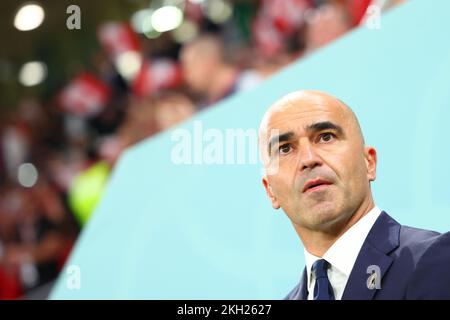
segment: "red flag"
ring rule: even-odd
[[[101,25],[98,29],[97,35],[101,44],[108,54],[111,59],[115,59],[119,55],[126,52],[133,51],[139,52],[141,48],[140,47],[139,40],[136,34],[128,23],[116,22],[110,22]]]
[[[104,83],[88,73],[82,73],[73,80],[63,89],[58,98],[59,103],[62,109],[65,111],[80,117],[90,117],[96,115],[102,111],[108,102],[111,94],[110,88]]]
[[[174,62],[168,59],[160,59],[153,61],[144,61],[141,69],[133,83],[132,88],[134,94],[141,97],[150,95],[159,90],[173,88],[180,84],[181,80],[181,71],[178,65]]]
[[[263,55],[267,56],[271,56],[278,53],[279,51],[283,49],[284,43],[284,38],[281,32],[273,25],[272,21],[263,15],[259,13],[252,25],[253,37],[256,45]]]
[[[310,7],[309,1],[305,0],[266,0],[263,4],[263,9],[270,18],[275,26],[279,31],[285,35],[289,35],[296,31],[303,24],[304,20],[304,14],[306,10]]]

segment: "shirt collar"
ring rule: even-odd
[[[341,237],[337,239],[329,249],[325,253],[322,258],[329,262],[333,268],[337,269],[344,274],[347,278],[349,277],[360,250],[368,234],[381,212],[381,211],[376,205],[371,210],[346,231]],[[310,253],[304,248],[305,261],[306,263],[308,285],[308,289],[311,281],[311,270],[313,263],[321,258]]]

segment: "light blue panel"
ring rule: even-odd
[[[55,299],[101,298],[196,299],[281,299],[298,281],[304,264],[302,246],[284,213],[272,209],[262,187],[259,164],[233,165],[175,165],[171,160],[171,152],[175,144],[171,139],[172,132],[165,132],[128,150],[117,165],[104,198],[80,238],[68,264],[79,266],[81,271],[81,289],[71,290],[67,288],[68,275],[63,272],[52,294]],[[193,133],[200,120],[204,131],[211,128],[226,129],[256,129],[266,108],[285,93],[300,89],[317,89],[331,93],[352,106],[359,117],[367,142],[377,147],[379,160],[377,181],[373,185],[376,203],[402,223],[442,231],[450,230],[450,168],[450,151],[447,132],[450,119],[450,45],[445,34],[450,28],[450,1],[435,1],[415,0],[395,9],[383,16],[380,30],[359,29],[277,74],[255,90],[237,95],[198,115],[181,126]]]

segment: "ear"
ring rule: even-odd
[[[367,170],[367,177],[369,181],[374,181],[376,178],[376,172],[377,156],[375,148],[366,145],[364,153]]]
[[[275,196],[266,176],[265,175],[262,179],[262,182],[268,196],[272,204],[272,207],[275,209],[279,209],[280,207],[280,206]]]

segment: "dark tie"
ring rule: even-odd
[[[320,259],[315,262],[312,266],[312,270],[315,274],[316,280],[314,290],[314,300],[335,300],[333,290],[328,278],[327,271],[329,264],[326,260]]]

